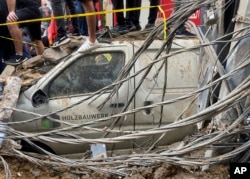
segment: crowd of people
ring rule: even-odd
[[[71,18],[67,24],[66,23],[65,18],[55,18],[56,30],[56,34],[51,41],[49,40],[50,34],[50,28],[52,23],[51,18],[54,17],[64,17],[65,13],[72,15],[86,13],[91,13],[96,11],[95,4],[99,0],[2,0],[0,3],[0,24],[6,23],[6,26],[0,26],[0,58],[5,60],[1,65],[0,72],[3,68],[4,64],[17,65],[36,55],[41,55],[44,51],[45,47],[58,47],[70,41],[69,36],[74,36],[78,37],[82,35],[88,36],[87,40],[81,45],[77,51],[81,53],[91,49],[98,48],[99,44],[96,38],[97,24],[97,17],[93,15],[75,18]],[[112,0],[113,8],[114,10],[123,9],[129,9],[138,8],[135,10],[131,10],[124,12],[116,12],[117,25],[115,24],[111,31],[121,35],[133,31],[140,31],[142,28],[140,24],[140,8],[142,4],[142,0],[126,0],[126,8],[123,0]],[[149,0],[150,4],[154,8],[149,8],[148,22],[143,29],[149,29],[154,28],[156,19],[157,19],[159,0]],[[177,35],[181,35],[196,36],[185,29],[184,24],[177,32]],[[174,0],[175,4],[175,10],[179,9],[181,0]],[[13,41],[7,40],[7,38],[13,39]],[[35,19],[40,19],[37,21],[31,21]],[[46,19],[41,21],[41,18],[46,18]]]

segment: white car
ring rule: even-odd
[[[191,115],[197,112],[197,104],[189,98],[160,106],[161,102],[177,98],[192,92],[198,88],[198,74],[199,66],[197,50],[191,50],[166,57],[166,50],[159,54],[159,59],[156,55],[164,43],[162,40],[156,40],[140,55],[137,50],[144,45],[145,41],[125,41],[121,42],[115,41],[110,44],[104,44],[99,48],[87,53],[78,53],[74,52],[65,58],[45,75],[35,84],[20,94],[16,107],[20,111],[14,111],[12,121],[18,122],[30,120],[28,122],[12,125],[13,129],[37,135],[28,138],[39,146],[47,150],[56,154],[63,154],[82,153],[91,148],[89,144],[97,142],[92,140],[99,139],[99,144],[104,138],[112,138],[154,129],[173,122],[178,119],[182,114],[186,116]],[[107,140],[103,140],[108,150],[119,149],[131,149],[147,147],[155,143],[159,138],[161,134],[157,133],[149,136],[134,138],[130,140],[123,140],[116,142],[107,142]],[[196,129],[196,125],[191,125],[168,131],[157,143],[157,145],[166,145],[181,140],[186,136],[193,133]],[[171,51],[176,53],[184,47],[191,47],[199,44],[198,39],[175,39]],[[195,104],[188,111],[184,111],[191,103]],[[145,108],[150,105],[156,105],[149,108]]]

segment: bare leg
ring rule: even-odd
[[[96,16],[94,15],[90,15],[92,16],[86,16],[87,26],[88,26],[89,40],[92,43],[94,43],[96,39]],[[94,4],[92,0],[83,0],[82,2],[86,13],[96,12],[95,11]]]
[[[14,41],[15,50],[17,54],[22,55],[23,55],[23,50],[22,52],[23,46],[22,37],[22,33],[18,26],[19,25],[14,24],[12,25],[8,25],[8,28],[11,36],[14,40],[13,43]]]
[[[44,46],[41,40],[34,40],[34,42],[37,56],[38,55],[42,55],[44,51]]]
[[[99,45],[96,39],[96,15],[92,15],[90,16],[86,16],[86,18],[88,29],[89,36],[87,40],[81,46],[77,51],[81,53],[86,51],[87,50],[91,50],[97,48],[98,48]],[[92,0],[82,0],[83,5],[86,13],[96,12],[95,11],[94,4]]]

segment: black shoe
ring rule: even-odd
[[[129,31],[132,32],[130,31],[135,31],[136,30],[136,26],[131,22],[130,21],[126,23],[126,25]]]
[[[140,31],[142,28],[140,24],[136,24],[135,26],[137,31]]]
[[[64,37],[57,37],[51,46],[51,48],[56,48],[66,44],[70,42],[70,39],[66,36],[62,36]]]
[[[196,34],[194,34],[190,32],[185,29],[183,30],[177,30],[175,34],[175,37],[178,38],[183,38],[187,37],[192,38],[196,37]]]
[[[155,25],[151,23],[147,23],[149,24],[146,24],[144,29],[146,30],[151,29],[152,29],[156,26]]]
[[[114,27],[114,28],[110,30],[112,34],[113,33],[119,33],[121,35],[128,33],[129,31],[126,25],[117,25],[115,26]]]
[[[128,28],[130,32],[135,31],[136,31],[136,26],[134,25],[129,26]]]
[[[27,60],[28,58],[21,55],[16,54],[12,56],[11,56],[9,60],[4,62],[6,63],[4,64],[11,65],[15,65],[13,66],[18,65]]]

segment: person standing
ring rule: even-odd
[[[145,29],[150,29],[154,27],[155,27],[155,22],[157,18],[158,11],[158,7],[151,7],[154,6],[158,6],[159,4],[159,0],[150,0],[150,6],[151,8],[149,9],[148,22],[145,26]]]
[[[6,19],[7,23],[14,23],[12,24],[8,24],[7,26],[11,36],[14,40],[15,51],[16,53],[12,56],[11,56],[9,60],[5,61],[6,64],[12,65],[16,65],[21,63],[27,59],[23,55],[23,50],[22,33],[19,27],[26,27],[29,31],[31,38],[32,42],[35,44],[36,52],[39,55],[43,54],[44,48],[41,38],[41,21],[22,23],[19,24],[14,22],[16,22],[23,21],[33,19],[41,18],[41,16],[37,2],[33,0],[4,0],[6,4],[7,2],[8,12],[7,10],[5,14],[3,14]]]
[[[51,47],[58,47],[65,44],[69,42],[70,40],[67,36],[66,23],[64,18],[58,18],[60,19],[56,19],[57,32],[57,36],[53,43]],[[65,15],[64,11],[63,0],[52,0],[51,3],[52,10],[55,17],[61,17]],[[81,35],[79,33],[78,19],[76,18],[72,18],[71,21],[73,28],[71,32],[70,32],[72,36],[77,36]],[[74,0],[65,0],[66,6],[67,6],[69,10],[71,15],[75,15],[76,13],[75,3]]]
[[[31,41],[26,29],[22,29],[22,39],[24,43],[23,44],[23,56],[29,59],[30,58],[32,57],[31,52],[32,48],[33,48],[31,44]]]
[[[135,10],[131,11],[127,11],[126,13],[126,17],[125,19],[124,12],[117,12],[116,15],[117,23],[111,31],[117,33],[118,33],[121,35],[128,33],[130,31],[132,31],[141,30],[140,21],[139,23],[140,15],[140,10]],[[126,0],[126,8],[134,8],[141,7],[141,0],[136,0],[130,1],[132,0]],[[114,10],[120,10],[125,8],[123,1],[124,0],[112,0]]]
[[[140,16],[140,10],[133,10],[131,11],[127,11],[126,14],[126,24],[129,31],[137,31],[141,30],[140,21],[139,22]],[[141,0],[136,0],[130,1],[132,0],[126,0],[126,8],[130,9],[131,8],[137,8],[141,7]]]
[[[88,35],[88,31],[87,26],[86,17],[79,17],[78,19],[79,29],[80,35],[88,36],[86,35]],[[85,12],[83,6],[81,2],[81,0],[76,0],[76,5],[75,3],[76,9],[76,13],[79,14],[84,14]]]
[[[124,16],[124,12],[115,12],[116,16],[117,24],[110,30],[113,32],[119,33],[121,35],[125,34],[129,32],[129,30],[126,24],[126,20]],[[124,9],[124,5],[123,0],[112,0],[113,8],[115,10],[117,10]]]
[[[4,62],[6,60],[10,58],[15,52],[15,48],[13,42],[7,38],[11,38],[10,33],[9,35],[9,31],[7,27],[8,26],[0,26],[0,72],[1,74],[6,65]],[[1,0],[0,3],[0,24],[2,24],[6,23],[6,14],[8,14],[8,9],[7,4],[5,0],[3,1]]]
[[[89,35],[86,41],[81,45],[77,51],[78,52],[83,53],[83,52],[97,48],[98,48],[99,44],[96,38],[96,15],[88,15],[90,16],[86,16],[86,18],[88,29],[88,33]],[[95,11],[94,3],[93,0],[81,0],[81,1],[83,4],[84,9],[86,13],[94,13]]]

